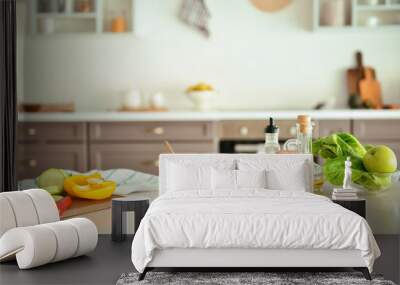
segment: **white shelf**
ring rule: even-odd
[[[400,31],[400,25],[380,25],[373,27],[359,25],[357,26],[343,26],[339,27],[327,26],[320,26],[315,29],[315,31],[331,33],[344,32],[372,32],[377,31],[375,32],[384,31],[396,31],[396,32]]]
[[[376,12],[380,11],[385,12],[393,12],[400,11],[400,5],[398,4],[394,5],[356,5],[355,7],[357,11],[361,11]]]
[[[89,12],[75,12],[77,0],[65,0],[65,7],[60,8],[56,5],[52,5],[48,6],[44,9],[40,10],[40,0],[30,0],[30,11],[31,35],[36,36],[75,35],[82,34],[86,35],[91,34],[129,35],[134,33],[134,0],[89,0],[91,6]],[[126,32],[116,33],[111,32],[111,21],[117,16],[124,16],[126,23]],[[51,32],[43,28],[45,22],[51,22]]]
[[[43,18],[47,17],[56,18],[91,18],[95,19],[97,17],[96,13],[90,12],[86,13],[82,12],[76,12],[72,13],[37,13],[36,16],[38,18]]]
[[[381,0],[379,4],[373,5],[364,4],[358,0],[345,0],[346,6],[345,12],[346,25],[340,26],[330,26],[321,24],[322,4],[330,0],[313,0],[313,27],[314,31],[330,31],[334,32],[343,31],[397,31],[400,29],[400,4],[391,0]],[[368,26],[367,21],[369,17],[378,18],[378,24],[375,26]]]

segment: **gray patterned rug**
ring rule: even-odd
[[[192,284],[235,285],[257,284],[278,285],[316,284],[339,285],[356,285],[360,284],[377,285],[396,285],[392,281],[384,280],[382,276],[378,275],[373,275],[373,281],[366,280],[360,272],[320,272],[316,273],[308,272],[281,272],[277,273],[271,272],[185,272],[148,272],[144,280],[138,282],[138,273],[132,273],[122,274],[116,285],[132,285],[141,284],[139,285],[154,284],[160,285],[167,284],[177,285]]]

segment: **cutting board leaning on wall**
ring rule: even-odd
[[[359,96],[364,103],[371,108],[379,109],[383,107],[381,92],[381,87],[379,81],[376,80],[376,74],[375,70],[371,67],[367,67],[363,65],[363,60],[361,52],[356,52],[356,58],[357,66],[354,68],[348,69],[347,72],[348,94],[351,96]]]
[[[373,108],[380,109],[383,107],[382,99],[381,94],[381,87],[379,81],[377,81],[374,77],[372,70],[365,70],[364,75],[364,79],[363,79],[359,81],[359,85],[360,95],[363,100],[364,101],[369,103]]]
[[[372,75],[372,79],[376,79],[376,74],[375,70],[371,67],[365,67],[363,64],[363,57],[361,52],[357,52],[356,55],[356,66],[357,67],[348,69],[347,71],[348,95],[358,94],[359,92],[358,84],[360,80],[364,78],[364,74],[367,72]]]

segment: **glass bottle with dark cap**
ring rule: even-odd
[[[265,129],[265,153],[271,154],[278,153],[280,150],[279,137],[279,127],[275,125],[274,120],[271,116],[269,119],[269,124]]]

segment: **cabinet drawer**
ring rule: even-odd
[[[213,136],[213,123],[209,122],[145,122],[141,123],[123,122],[117,123],[90,123],[90,139],[93,141],[144,141],[149,140],[153,141],[172,140],[185,140],[189,141],[198,140],[211,140]]]
[[[360,139],[369,139],[376,140],[387,139],[391,139],[400,140],[400,120],[354,120],[354,128],[353,133]]]
[[[100,144],[96,143],[91,145],[90,156],[90,169],[101,169],[126,168],[153,174],[158,174],[158,160],[159,154],[167,152],[163,144],[161,143],[153,143],[143,144],[139,143],[131,144]],[[215,152],[215,147],[213,142],[195,143],[183,143],[171,142],[172,147],[176,153],[210,153]]]
[[[68,144],[46,145],[32,145],[20,144],[18,147],[17,161],[18,179],[22,179],[35,178],[45,170],[51,168],[57,168],[68,169],[82,172],[87,171],[87,163],[86,146],[79,144]]]
[[[219,128],[220,134],[221,139],[240,139],[244,140],[249,139],[249,140],[254,139],[259,139],[261,140],[265,138],[264,132],[267,122],[262,120],[260,121],[222,121]]]
[[[221,139],[225,140],[229,139],[252,140],[264,140],[265,138],[264,130],[267,125],[268,124],[266,120],[251,120],[247,121],[222,121],[219,126],[219,131]],[[279,136],[281,140],[285,140],[296,136],[296,120],[277,120],[276,123],[279,127],[280,131]]]
[[[351,131],[351,124],[350,120],[319,120],[318,123],[319,136],[327,136],[333,133],[340,132],[346,132],[350,133]]]
[[[86,123],[18,123],[18,140],[21,142],[64,142],[81,142],[85,141],[86,137]]]

